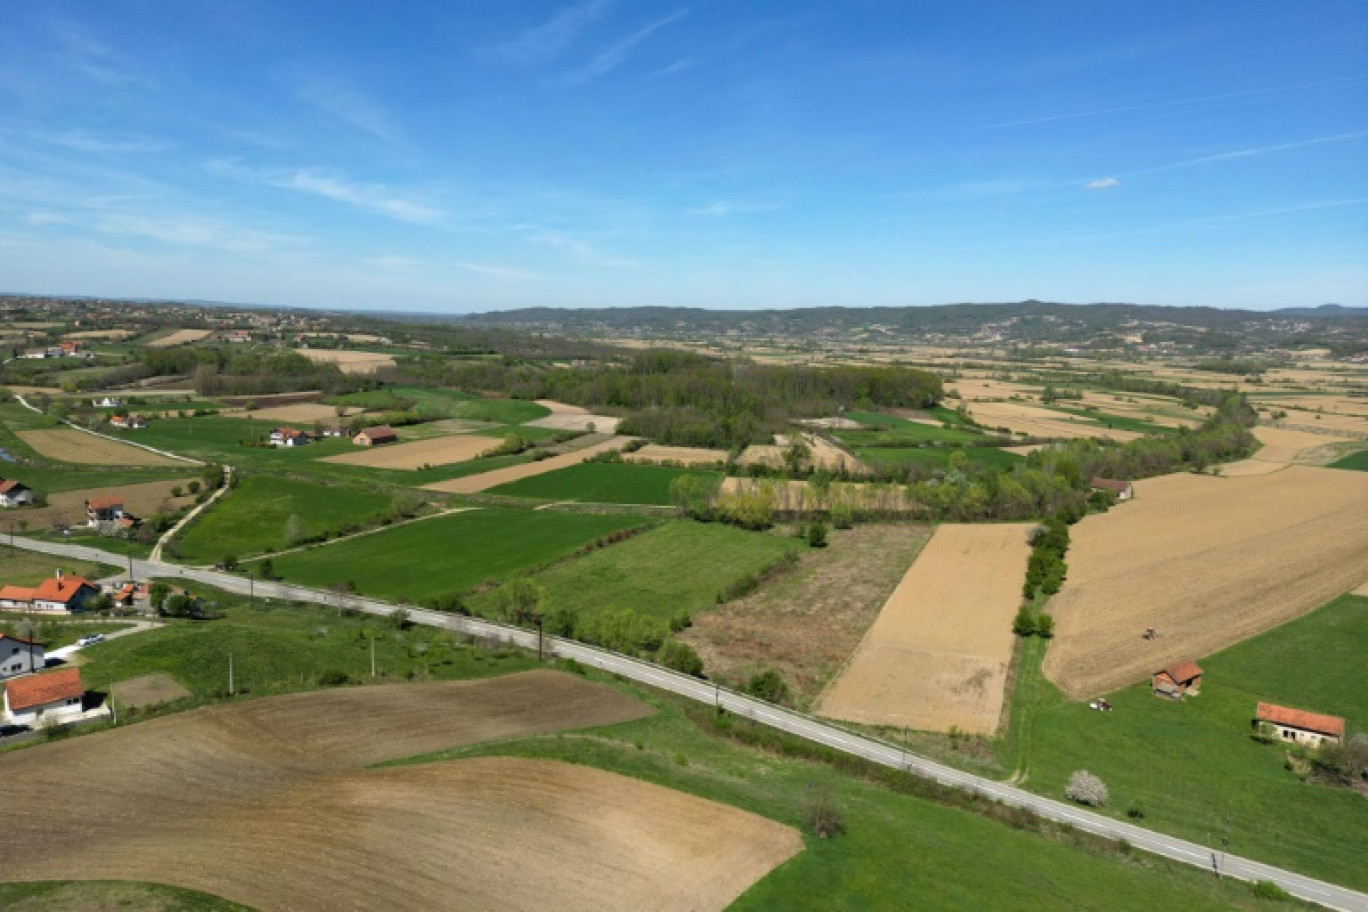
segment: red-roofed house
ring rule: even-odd
[[[1111,491],[1116,494],[1119,501],[1126,501],[1134,497],[1134,488],[1132,483],[1128,481],[1108,479],[1100,477],[1094,477],[1089,484],[1091,488]]]
[[[1345,732],[1345,722],[1342,718],[1289,708],[1259,701],[1256,713],[1256,723],[1271,725],[1277,735],[1281,740],[1310,744],[1317,747],[1326,742],[1337,743],[1343,740]]]
[[[95,526],[102,522],[114,521],[125,517],[124,502],[121,496],[103,496],[85,500],[87,512],[88,525]]]
[[[80,610],[88,600],[98,595],[100,591],[98,586],[80,576],[64,576],[59,568],[55,577],[47,579],[34,588],[7,585],[0,588],[0,607],[47,613],[67,614]]]
[[[362,446],[371,446],[394,442],[398,439],[396,433],[390,426],[375,426],[361,430],[353,439],[353,443]]]
[[[305,445],[311,442],[312,435],[307,432],[293,428],[286,427],[274,428],[269,437],[270,445],[278,447],[292,447]]]
[[[45,661],[44,644],[35,640],[22,638],[0,633],[0,678],[4,678],[36,671],[44,667]]]
[[[32,492],[28,487],[17,481],[0,478],[0,507],[16,507],[32,501]]]
[[[1196,663],[1189,661],[1182,661],[1171,665],[1153,675],[1152,684],[1155,695],[1173,699],[1180,699],[1186,695],[1199,695],[1203,671]]]
[[[84,685],[78,668],[65,668],[54,672],[28,676],[9,681],[5,686],[4,703],[5,718],[11,724],[31,726],[56,723],[81,715],[83,708]]]

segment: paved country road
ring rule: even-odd
[[[839,726],[757,700],[647,662],[580,643],[547,636],[543,645],[548,654],[567,658],[740,715],[785,732],[885,766],[903,769],[913,774],[1026,809],[1038,815],[1109,839],[1126,840],[1136,849],[1247,881],[1269,880],[1296,897],[1347,912],[1368,912],[1368,895],[1114,819],[922,758],[889,744],[846,731]],[[137,578],[186,579],[236,593],[337,606],[337,596],[327,591],[274,582],[256,582],[224,572],[186,568],[161,562],[133,560],[133,572]],[[346,607],[382,616],[404,607],[411,622],[504,641],[536,650],[538,633],[483,620],[348,595]],[[15,537],[14,545],[28,550],[125,566],[127,558],[86,546],[44,542]]]

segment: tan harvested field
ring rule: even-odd
[[[1368,597],[1368,582],[1365,583],[1354,590],[1353,589],[1353,594],[1361,596]]]
[[[1368,435],[1368,418],[1355,415],[1327,414],[1319,414],[1308,412],[1288,411],[1286,418],[1282,419],[1279,423],[1304,428],[1311,428],[1328,433],[1345,432],[1349,435],[1362,437]]]
[[[869,469],[861,460],[817,435],[804,434],[803,438],[811,452],[811,460],[818,468],[834,472],[845,472],[851,475],[869,475]]]
[[[631,462],[656,463],[667,462],[676,462],[686,465],[712,464],[727,461],[729,455],[727,451],[711,449],[650,444],[636,451],[624,455],[624,460]]]
[[[535,403],[550,410],[553,416],[576,415],[584,415],[588,414],[588,410],[584,407],[572,405],[548,399],[537,399]]]
[[[3,520],[10,521],[23,519],[28,521],[30,529],[36,531],[47,527],[58,521],[70,525],[84,524],[86,517],[85,503],[87,499],[105,496],[118,496],[124,499],[126,509],[135,516],[146,517],[161,511],[167,507],[174,509],[193,504],[195,496],[183,493],[179,499],[171,497],[171,489],[178,486],[183,489],[196,478],[188,477],[180,480],[149,482],[140,484],[99,487],[49,494],[47,507],[10,510],[3,512]],[[92,481],[99,480],[92,475]]]
[[[355,688],[286,696],[199,710],[0,756],[0,777],[44,810],[0,831],[0,853],[8,880],[116,878],[160,882],[211,893],[258,908],[303,910],[376,909],[722,909],[761,876],[803,848],[797,831],[743,811],[591,768],[534,760],[487,758],[373,770],[371,764],[451,747],[630,720],[650,713],[644,704],[604,687],[554,672],[533,672],[494,680]],[[130,770],[151,768],[155,777],[129,775]]]
[[[678,636],[696,648],[711,676],[741,683],[763,667],[779,670],[802,705],[813,699],[849,658],[931,533],[929,526],[908,523],[868,524],[830,532],[826,549],[804,549],[797,565],[761,586],[754,593],[694,616],[694,623]]]
[[[1185,473],[1138,481],[1136,499],[1107,513],[1087,517],[1074,527],[1067,582],[1050,604],[1058,626],[1044,664],[1046,675],[1074,699],[1094,696],[1140,680],[1170,662],[1204,656],[1293,619],[1364,582],[1368,538],[1368,473],[1293,465],[1269,474],[1231,479]],[[1140,636],[1151,625],[1161,634],[1151,642]]]
[[[526,422],[526,426],[558,430],[579,431],[589,431],[592,424],[594,433],[615,433],[622,419],[618,417],[599,415],[582,412],[573,414],[555,414]]]
[[[298,349],[298,353],[317,363],[335,363],[343,373],[358,374],[375,374],[379,369],[396,366],[393,358],[389,355],[374,353],[343,350],[309,349]]]
[[[1223,465],[1220,473],[1231,478],[1267,474],[1278,471],[1296,462],[1313,462],[1320,461],[1313,455],[1316,450],[1338,443],[1345,442],[1348,438],[1323,435],[1290,429],[1261,426],[1252,429],[1252,433],[1263,445],[1252,457]]]
[[[147,466],[185,466],[185,462],[171,458],[114,440],[72,429],[17,431],[18,436],[38,453],[47,458],[76,464],[95,465]]]
[[[415,470],[426,464],[437,466],[471,460],[499,446],[500,442],[494,438],[467,434],[460,434],[373,447],[357,447],[355,451],[323,458],[322,462],[390,469]]]
[[[211,331],[196,329],[181,329],[164,337],[148,343],[148,347],[170,347],[199,341],[211,335]]]
[[[616,436],[603,442],[568,453],[533,462],[496,469],[483,473],[426,485],[426,489],[451,493],[478,493],[499,485],[578,464],[593,456],[611,449],[618,449],[636,437]]]
[[[305,332],[300,334],[309,337],[322,337],[331,338],[344,337],[352,342],[359,342],[365,344],[377,343],[381,341],[382,337],[374,334],[356,333],[322,332]]]
[[[822,694],[814,711],[823,716],[868,724],[898,726],[931,731],[947,731],[953,726],[967,733],[993,734],[1001,716],[1007,670],[1013,649],[1012,619],[1021,602],[1021,587],[1029,557],[1028,524],[940,525],[888,600],[846,668]]]
[[[1123,442],[1136,439],[1144,435],[1135,432],[1112,429],[1042,407],[1015,402],[975,402],[970,405],[969,411],[976,420],[989,428],[1006,427],[1013,431],[1039,437],[1064,438],[1093,437],[1104,437]]]
[[[64,339],[75,340],[104,339],[115,340],[123,340],[137,335],[135,331],[118,329],[110,329],[106,330],[91,330],[67,333],[63,337]]]
[[[337,425],[340,420],[335,406],[318,403],[298,403],[256,409],[250,412],[243,409],[222,412],[225,417],[235,417],[312,426],[316,422],[322,422],[328,426]],[[343,407],[343,418],[363,413],[365,409],[358,407]]]
[[[118,704],[122,706],[136,708],[159,705],[190,697],[192,693],[172,678],[162,673],[153,673],[117,682],[112,687],[112,693]]]
[[[774,467],[782,467],[788,447],[775,445],[750,445],[745,448],[737,459],[737,464],[742,466],[759,465]]]

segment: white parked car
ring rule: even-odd
[[[77,646],[83,647],[102,642],[106,639],[104,635],[96,633],[87,635],[80,638],[77,642]]]

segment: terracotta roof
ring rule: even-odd
[[[116,507],[122,508],[124,501],[122,497],[116,496],[105,496],[86,500],[86,505],[89,509],[98,510],[107,510]]]
[[[1301,729],[1343,738],[1346,724],[1342,718],[1289,708],[1259,701],[1257,708],[1257,720],[1295,727]]]
[[[1089,484],[1093,488],[1100,488],[1110,490],[1119,494],[1124,493],[1132,487],[1131,482],[1122,480],[1116,480],[1099,477],[1094,477]]]
[[[18,490],[27,490],[26,486],[15,480],[8,480],[0,479],[0,494],[3,494]]]
[[[1187,661],[1181,661],[1168,666],[1164,671],[1176,682],[1185,682],[1202,675],[1203,671],[1195,662]]]
[[[0,588],[0,600],[19,601],[24,602],[32,600],[36,591],[34,588],[24,587],[12,585],[6,585]]]
[[[11,710],[21,710],[83,695],[84,689],[79,668],[68,668],[48,673],[19,678],[11,681],[6,686],[7,702]]]
[[[33,592],[33,599],[38,600],[58,602],[65,604],[70,602],[83,586],[98,590],[90,581],[78,576],[65,576],[61,578],[50,578],[43,581]]]
[[[292,438],[304,436],[305,432],[294,428],[282,427],[274,429],[274,433],[284,438]]]

